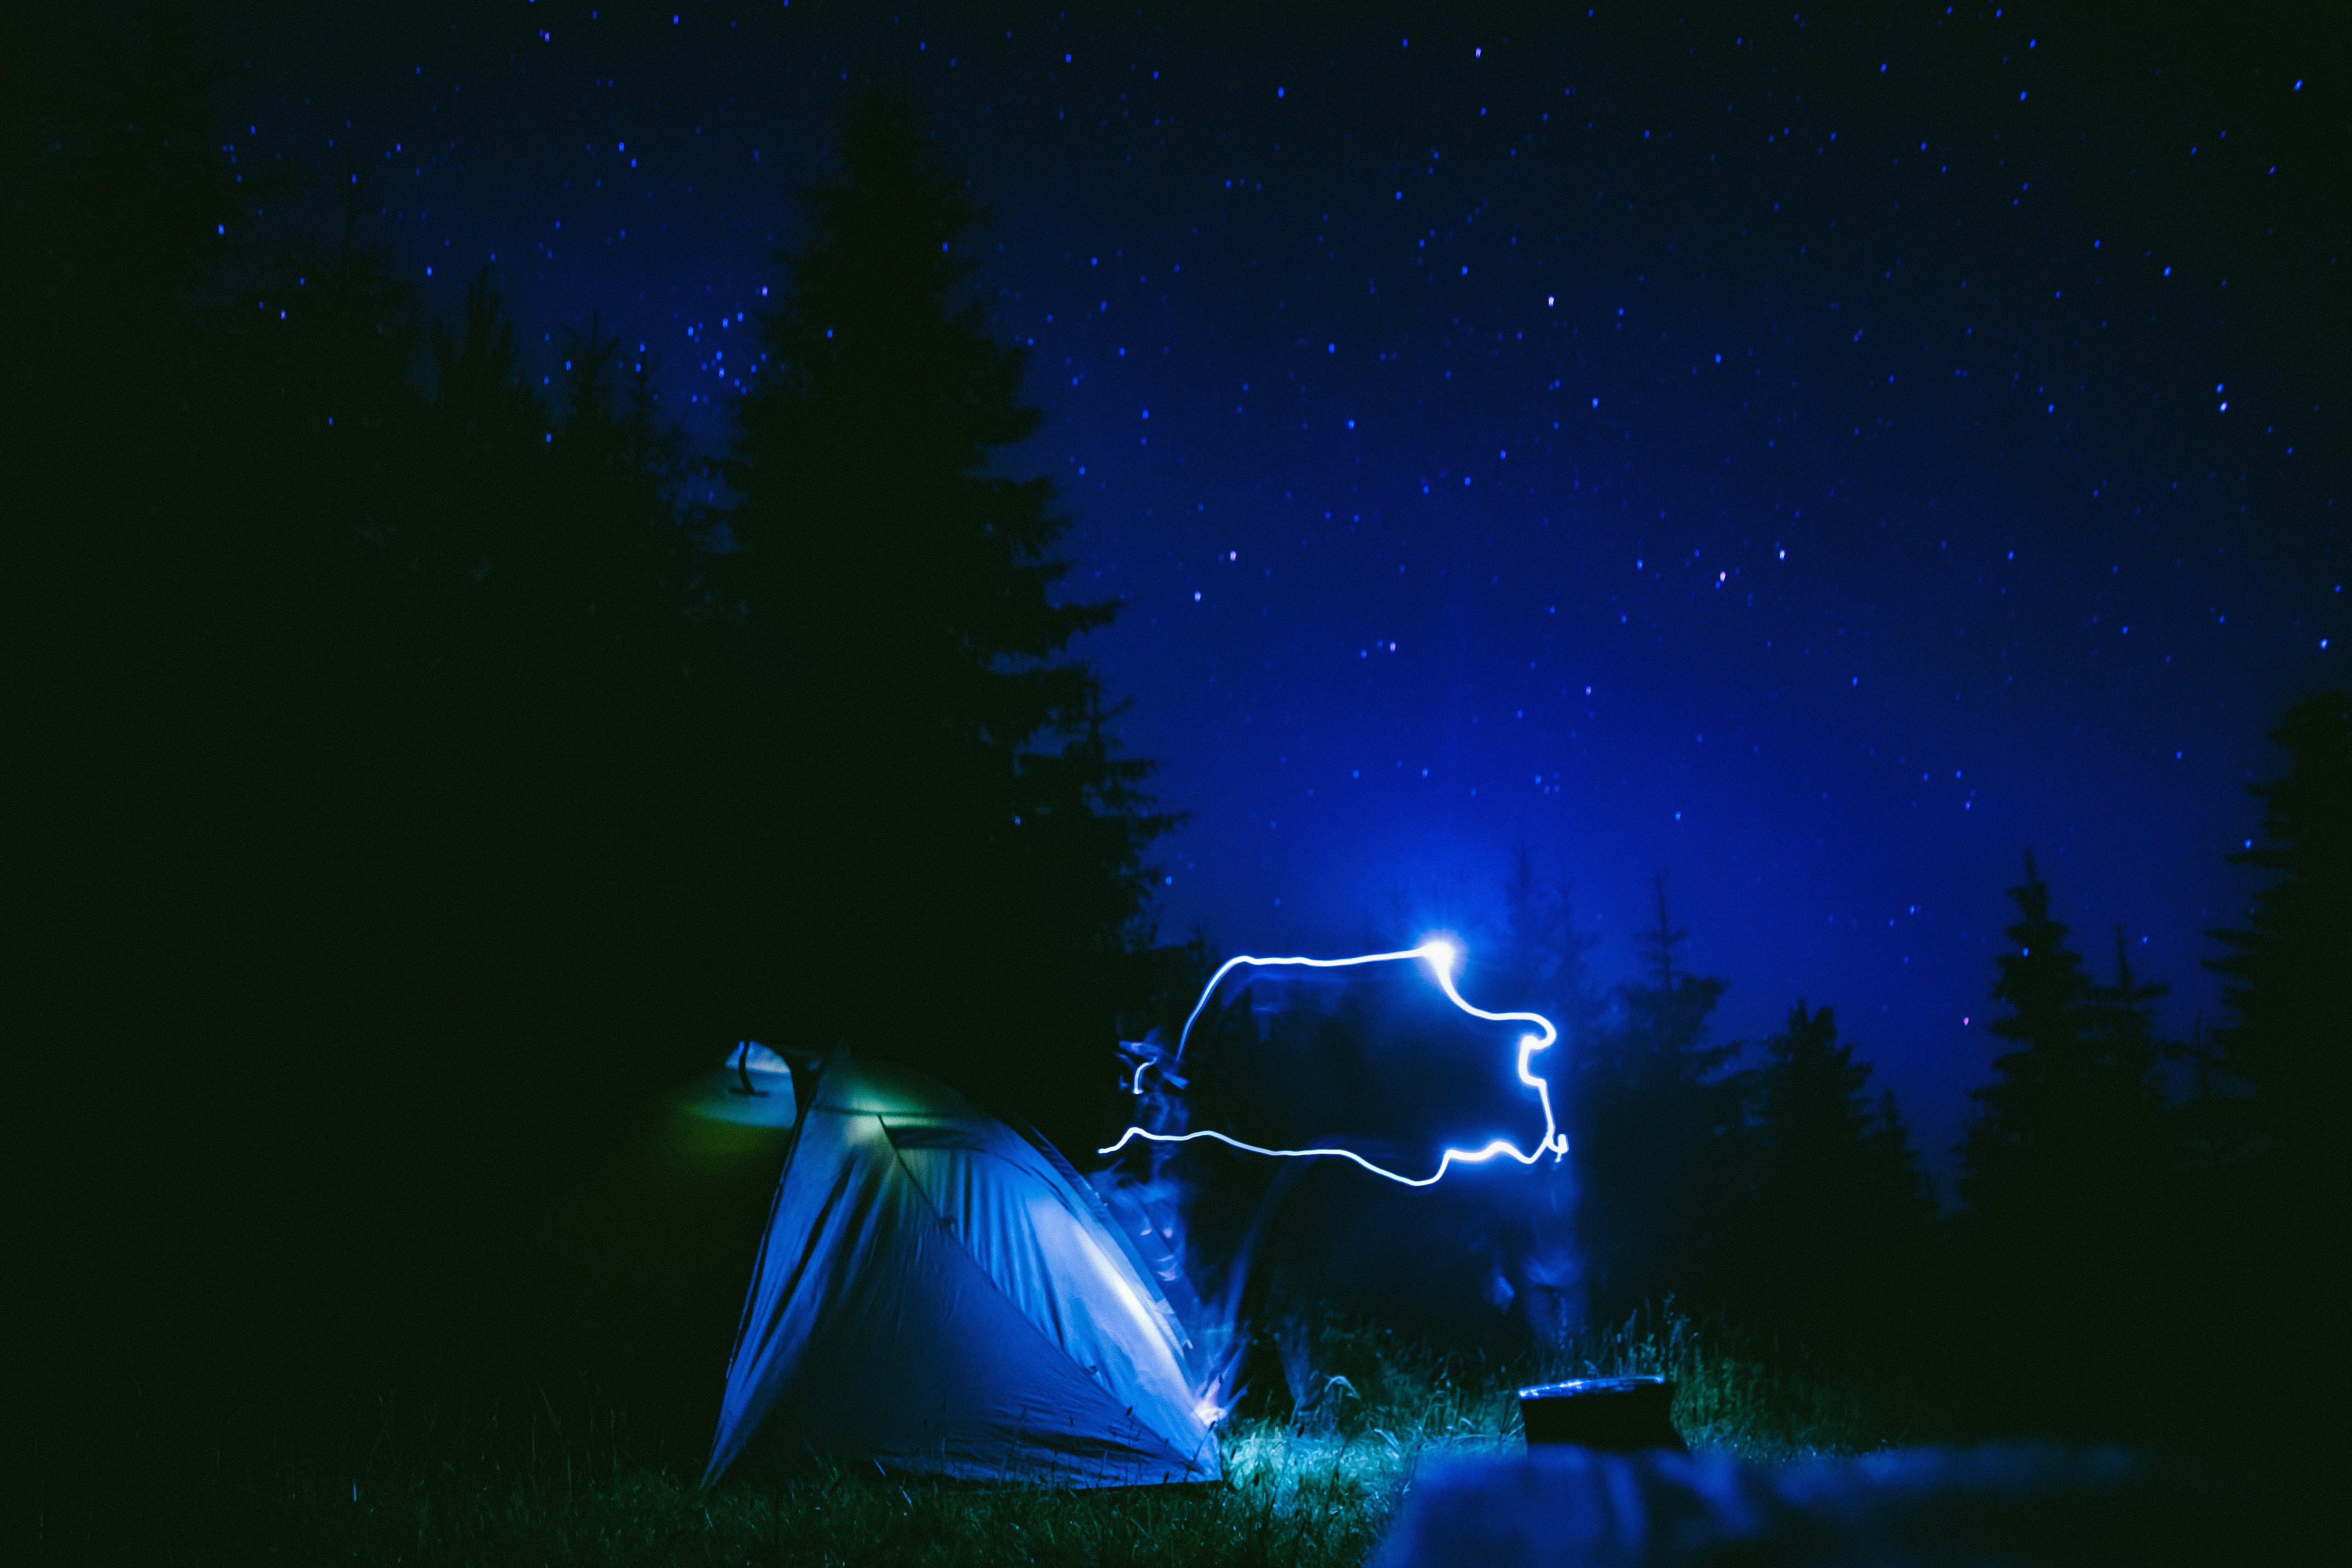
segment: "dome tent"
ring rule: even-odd
[[[961,1479],[1005,1479],[1093,1487],[1212,1479],[1220,1474],[1216,1445],[1196,1401],[1181,1334],[1165,1300],[1113,1230],[1097,1200],[1061,1157],[921,1073],[838,1051],[826,1059],[800,1118],[772,1207],[732,1354],[707,1479],[715,1479],[755,1441],[876,1464],[886,1470]]]

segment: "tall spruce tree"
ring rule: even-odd
[[[554,471],[545,508],[547,559],[541,591],[551,639],[578,661],[595,684],[675,689],[692,667],[701,542],[692,526],[680,495],[688,471],[683,435],[661,413],[652,383],[657,366],[643,350],[630,354],[593,319],[584,331],[566,331],[563,365],[566,413],[553,444]]]
[[[1816,1329],[1842,1328],[1890,1305],[1911,1281],[1933,1204],[1890,1090],[1874,1103],[1867,1090],[1873,1069],[1839,1039],[1832,1009],[1811,1010],[1800,999],[1782,1031],[1765,1040],[1753,1083],[1753,1206],[1747,1288],[1757,1304],[1790,1326]]]
[[[2171,1160],[2169,1115],[2157,1072],[2168,1044],[2159,1035],[2151,1007],[2171,992],[2169,985],[2141,979],[2133,970],[2125,926],[2118,921],[2114,930],[2115,981],[2093,987],[2089,990],[2085,1021],[2092,1048],[2090,1066],[2095,1083],[2084,1133],[2108,1178],[2151,1188],[2162,1181]]]
[[[1656,924],[1638,936],[1645,973],[1614,990],[1615,1016],[1580,1061],[1572,1111],[1580,1182],[1579,1226],[1594,1250],[1601,1309],[1615,1312],[1670,1294],[1719,1300],[1732,1281],[1740,1206],[1744,1080],[1733,1070],[1741,1046],[1711,1040],[1711,1019],[1727,983],[1689,970],[1679,958],[1688,933],[1673,924],[1663,872],[1654,882]]]
[[[1874,1179],[1881,1185],[1879,1214],[1897,1236],[1911,1236],[1924,1243],[1937,1214],[1936,1181],[1924,1166],[1893,1089],[1882,1091],[1866,1140],[1873,1155]]]
[[[2079,1082],[2087,1054],[2084,1011],[2090,986],[2079,954],[2065,946],[2066,926],[2051,916],[2049,893],[2029,848],[2024,856],[2025,880],[2007,892],[2021,915],[2006,932],[2013,950],[2000,955],[1992,997],[2008,1010],[1990,1025],[1991,1032],[2012,1048],[1993,1061],[1994,1082],[1970,1092],[1976,1109],[1963,1144],[1962,1196],[1972,1211],[1995,1222],[2015,1222],[2036,1211],[2053,1187],[2068,1179],[2070,1086]]]
[[[180,16],[127,18],[104,9],[32,5],[0,11],[0,643],[5,646],[16,849],[11,860],[11,1105],[20,1108],[8,1249],[18,1275],[47,1283],[20,1295],[41,1337],[116,1326],[112,1347],[162,1336],[161,1316],[198,1318],[208,1291],[192,1281],[185,1312],[131,1319],[140,1268],[194,1277],[206,1251],[188,1242],[214,1164],[200,1128],[215,1104],[201,1067],[233,1059],[203,1032],[226,990],[219,975],[268,930],[247,863],[274,844],[242,802],[259,771],[221,737],[249,729],[219,698],[235,688],[218,628],[253,605],[220,559],[225,525],[243,519],[211,481],[239,467],[208,375],[211,344],[186,306],[228,257],[225,229],[248,210],[205,105],[212,84],[194,30]],[[75,1061],[110,1063],[108,1113],[79,1128],[34,1112],[68,1092]],[[270,1006],[267,987],[236,985],[250,1013]]]
[[[2095,987],[2050,909],[2050,894],[2028,852],[2025,882],[2009,891],[2021,915],[2007,931],[2015,950],[2000,956],[1993,996],[2009,1009],[1990,1028],[2014,1048],[1994,1061],[1995,1081],[1973,1092],[1977,1109],[1963,1143],[1962,1190],[1985,1279],[2008,1281],[1998,1304],[2013,1307],[2015,1283],[2028,1281],[2042,1298],[2042,1322],[2056,1347],[2094,1331],[2109,1333],[2108,1351],[2123,1343],[2107,1328],[2125,1315],[2148,1322],[2143,1307],[2166,1254],[2162,1228],[2172,1206],[2161,1099],[2153,1077],[2156,1046],[2145,1007],[2157,992],[2132,977],[2125,953],[2115,987]]]
[[[1057,597],[1067,566],[1055,553],[1067,527],[1048,479],[1013,476],[1013,453],[1042,420],[1020,397],[1024,353],[990,336],[968,241],[982,213],[937,152],[901,88],[877,84],[855,99],[841,126],[835,174],[808,193],[809,238],[783,258],[790,286],[758,325],[726,476],[738,499],[725,520],[738,548],[727,572],[772,742],[763,789],[778,869],[769,930],[786,1036],[824,1047],[838,1039],[915,1060],[1077,1134],[1109,1049],[1124,956],[1143,936],[1145,847],[1170,824],[1139,792],[1150,766],[1120,753],[1100,682],[1068,653],[1073,638],[1109,623],[1115,605]]]
[[[2232,1019],[2220,1033],[2228,1070],[2253,1086],[2261,1128],[2287,1163],[2344,1183],[2347,1115],[2352,1113],[2352,1028],[2344,1001],[2345,977],[2352,973],[2352,697],[2336,690],[2291,708],[2271,736],[2294,759],[2285,777],[2249,786],[2264,806],[2263,843],[2228,855],[2229,862],[2274,874],[2253,896],[2247,925],[2210,932],[2228,951],[2208,966],[2223,977]]]

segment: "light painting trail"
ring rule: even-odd
[[[1417,1178],[1391,1171],[1348,1148],[1276,1149],[1252,1145],[1208,1128],[1182,1134],[1161,1134],[1131,1125],[1118,1141],[1097,1151],[1106,1155],[1117,1153],[1137,1139],[1169,1145],[1209,1138],[1244,1152],[1279,1158],[1339,1157],[1402,1186],[1424,1187],[1435,1185],[1454,1164],[1481,1164],[1505,1155],[1525,1166],[1534,1166],[1548,1153],[1557,1161],[1568,1153],[1568,1139],[1558,1129],[1545,1081],[1529,1071],[1531,1056],[1555,1043],[1558,1031],[1549,1020],[1533,1012],[1492,1012],[1472,1006],[1457,991],[1450,973],[1457,954],[1451,944],[1438,939],[1407,950],[1343,958],[1235,956],[1222,966],[1211,978],[1185,1023],[1173,1061],[1181,1063],[1192,1028],[1225,977],[1240,966],[1336,968],[1393,961],[1425,960],[1441,989],[1454,1006],[1476,1019],[1496,1022],[1525,1021],[1541,1029],[1541,1035],[1528,1033],[1518,1040],[1517,1078],[1537,1092],[1545,1120],[1545,1133],[1533,1152],[1525,1154],[1508,1140],[1498,1138],[1474,1151],[1446,1147],[1433,1174]],[[1140,1096],[1143,1074],[1153,1064],[1147,1062],[1137,1068],[1130,1088]]]

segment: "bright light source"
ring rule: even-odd
[[[1274,1157],[1297,1158],[1332,1156],[1347,1159],[1371,1173],[1410,1187],[1435,1186],[1454,1163],[1479,1164],[1505,1155],[1524,1166],[1534,1166],[1548,1153],[1558,1162],[1569,1150],[1569,1140],[1558,1128],[1546,1082],[1529,1071],[1533,1053],[1549,1048],[1559,1037],[1551,1021],[1533,1012],[1491,1012],[1470,1005],[1455,988],[1450,970],[1460,954],[1451,942],[1433,938],[1412,949],[1337,959],[1237,956],[1222,966],[1204,987],[1181,1031],[1174,1061],[1180,1063],[1194,1025],[1224,977],[1240,966],[1333,968],[1425,958],[1441,989],[1454,1006],[1473,1017],[1493,1022],[1527,1022],[1543,1032],[1522,1036],[1517,1044],[1517,1076],[1538,1093],[1545,1122],[1545,1131],[1533,1152],[1524,1153],[1506,1139],[1497,1138],[1475,1150],[1444,1148],[1435,1173],[1421,1179],[1401,1175],[1345,1148],[1273,1149],[1247,1144],[1218,1131],[1204,1129],[1179,1134],[1155,1133],[1132,1124],[1117,1142],[1096,1151],[1104,1156],[1118,1153],[1137,1139],[1175,1145],[1209,1137],[1241,1151]],[[1139,1097],[1149,1062],[1138,1066],[1131,1087]]]

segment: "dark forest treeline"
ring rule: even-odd
[[[1121,1009],[1154,1005],[1172,962],[1144,924],[1147,847],[1167,826],[1108,729],[1116,710],[1067,644],[1112,609],[1059,600],[1054,491],[995,463],[1034,428],[1017,351],[990,338],[962,246],[978,219],[900,96],[877,89],[852,107],[834,177],[808,196],[787,299],[757,327],[765,372],[740,402],[719,506],[662,410],[649,358],[586,322],[567,338],[555,394],[526,386],[496,281],[485,275],[456,323],[429,320],[362,218],[321,237],[268,230],[209,119],[200,40],[165,17],[117,26],[4,24],[5,389],[0,425],[16,816],[15,1098],[51,1134],[22,1145],[33,1246],[57,1325],[289,1356],[470,1329],[491,1307],[458,1260],[511,1252],[524,1200],[576,1166],[619,1106],[744,1037],[909,1057],[1025,1114],[1075,1147],[1096,1136]]]
[[[198,41],[165,24],[62,30],[0,20],[0,512],[14,826],[10,1084],[24,1266],[65,1372],[119,1342],[286,1370],[389,1363],[502,1315],[545,1338],[551,1302],[483,1299],[530,1193],[562,1182],[623,1105],[737,1038],[880,1051],[928,1065],[1080,1148],[1100,1141],[1113,1040],[1167,1013],[1201,956],[1156,946],[1145,921],[1148,846],[1167,826],[1110,733],[1116,708],[1068,645],[1111,610],[1060,599],[1053,491],[995,461],[1034,430],[1018,351],[990,338],[961,245],[979,218],[898,97],[865,97],[845,120],[837,177],[815,192],[724,462],[722,504],[662,413],[650,359],[584,322],[566,342],[560,393],[528,387],[493,279],[477,282],[461,321],[429,321],[362,221],[317,237],[266,230],[209,122]],[[1797,999],[1781,1031],[1746,1049],[1710,1031],[1725,980],[1691,970],[1662,884],[1638,978],[1597,995],[1565,890],[1523,862],[1506,890],[1493,994],[1561,1020],[1592,1309],[1612,1314],[1671,1295],[1820,1338],[1903,1338],[2027,1370],[2180,1364],[2281,1376],[2298,1354],[2342,1355],[2311,1281],[2343,1248],[2349,726],[2341,693],[2286,716],[2290,773],[2264,789],[2266,846],[2231,858],[2270,874],[2244,929],[2218,934],[2231,1015],[2210,1038],[2166,1039],[2125,948],[2074,949],[2030,858],[1993,983],[2004,1053],[1969,1129],[1957,1212],[1940,1218],[1903,1122],[1822,998]]]
[[[1558,1089],[1577,1153],[1590,1311],[1609,1319],[1670,1297],[1827,1346],[1843,1343],[1908,1354],[1927,1344],[1992,1382],[2053,1384],[2079,1396],[2170,1404],[2174,1427],[2227,1412],[2288,1415],[2344,1386],[2344,1354],[2325,1306],[2352,1205],[2352,1034],[2336,994],[2352,967],[2352,703],[2339,691],[2295,706],[2272,734],[2291,760],[2284,777],[2253,785],[2265,840],[2226,858],[2265,873],[2244,927],[2212,931],[2230,1018],[2185,1040],[2167,1035],[2155,1010],[2167,989],[2137,975],[2122,925],[2086,954],[2052,913],[2053,894],[2029,850],[1990,983],[1993,1080],[1973,1092],[1955,1201],[1938,1205],[1891,1092],[1876,1095],[1829,1007],[1797,1000],[1783,1030],[1757,1043],[1718,1041],[1709,1024],[1727,981],[1688,969],[1661,876],[1639,977],[1601,996],[1591,981],[1565,880],[1540,877],[1524,850],[1504,886],[1486,986],[1561,1020],[1570,1052]]]

